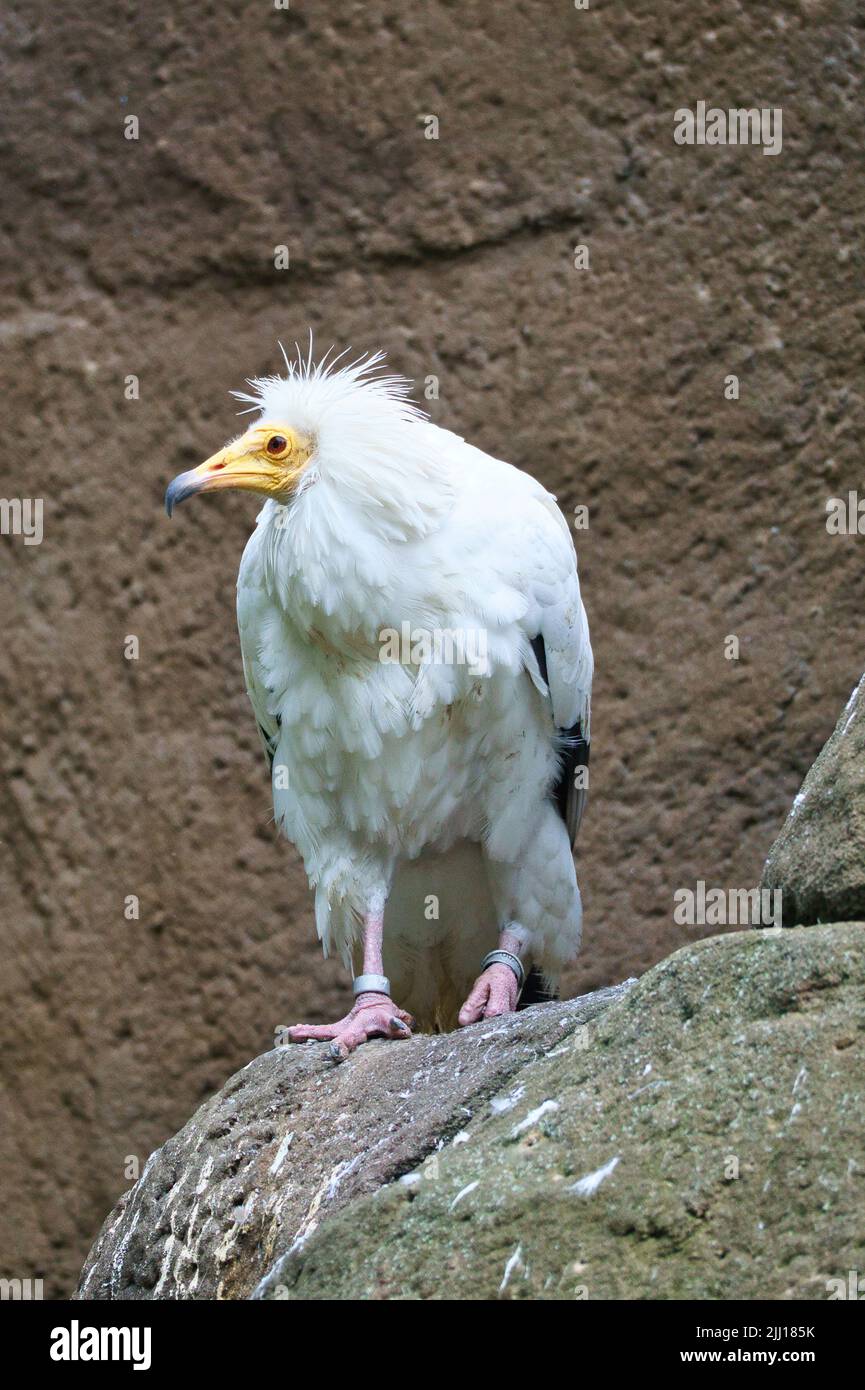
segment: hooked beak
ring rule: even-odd
[[[198,475],[199,469],[192,469],[176,476],[169,485],[165,494],[165,506],[167,514],[171,517],[175,506],[202,490],[203,483]]]
[[[273,486],[273,470],[266,462],[255,456],[242,439],[223,448],[197,467],[180,474],[172,480],[165,493],[165,505],[168,516],[172,515],[174,507],[193,495],[222,488],[269,492]]]

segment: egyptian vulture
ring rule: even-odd
[[[485,453],[432,422],[409,400],[411,382],[385,371],[381,352],[340,366],[340,358],[313,363],[311,352],[285,364],[287,374],[248,381],[250,392],[233,393],[256,417],[246,432],[167,487],[166,510],[194,494],[229,488],[251,491],[266,499],[240,561],[237,612],[245,681],[271,771],[275,819],[305,861],[323,951],[338,951],[355,979],[351,1012],[333,1025],[297,1025],[287,1030],[289,1041],[328,1039],[336,1059],[371,1037],[406,1038],[414,1026],[441,1029],[512,1011],[521,1003],[551,996],[562,968],[579,950],[582,910],[572,851],[586,795],[593,659],[571,532],[552,495],[526,473]]]

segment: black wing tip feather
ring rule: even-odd
[[[589,764],[590,749],[588,741],[584,738],[581,723],[577,723],[570,728],[558,730],[557,739],[561,755],[559,773],[551,792],[552,798],[571,835],[572,847],[575,841],[587,797],[586,789],[575,787],[575,778],[578,768],[587,768]],[[545,643],[541,634],[530,640],[542,679],[549,685]]]

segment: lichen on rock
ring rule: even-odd
[[[782,889],[784,925],[865,919],[865,679],[863,675],[839,717],[836,728],[809,771],[781,831],[768,856],[763,877],[763,888]]]
[[[744,932],[695,941],[634,982],[566,1003],[545,1005],[448,1035],[368,1045],[337,1067],[320,1044],[265,1053],[237,1075],[150,1162],[135,1191],[110,1216],[81,1276],[80,1298],[178,1298],[335,1299],[826,1298],[828,1281],[865,1262],[861,1209],[865,1115],[865,935],[859,922],[803,929]]]

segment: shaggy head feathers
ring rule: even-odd
[[[406,377],[384,371],[385,356],[381,351],[362,355],[346,365],[339,366],[347,351],[331,359],[332,348],[319,362],[313,362],[311,337],[308,353],[290,360],[281,345],[287,374],[247,380],[252,391],[231,393],[251,411],[258,411],[261,420],[288,425],[311,440],[315,446],[298,500],[310,497],[312,483],[323,483],[321,503],[350,509],[366,518],[380,534],[396,540],[427,533],[451,503],[452,486],[440,443],[441,432],[427,421],[425,414],[409,397],[413,385]]]
[[[246,380],[253,392],[231,392],[236,399],[247,403],[245,413],[258,409],[262,419],[287,420],[308,434],[317,435],[322,425],[357,427],[371,423],[409,424],[427,417],[409,398],[413,383],[402,375],[384,373],[385,354],[380,351],[363,355],[341,368],[338,363],[349,354],[350,348],[331,360],[332,347],[318,363],[312,360],[312,338],[305,359],[296,343],[296,358],[291,361],[280,343],[287,376],[272,376]]]

